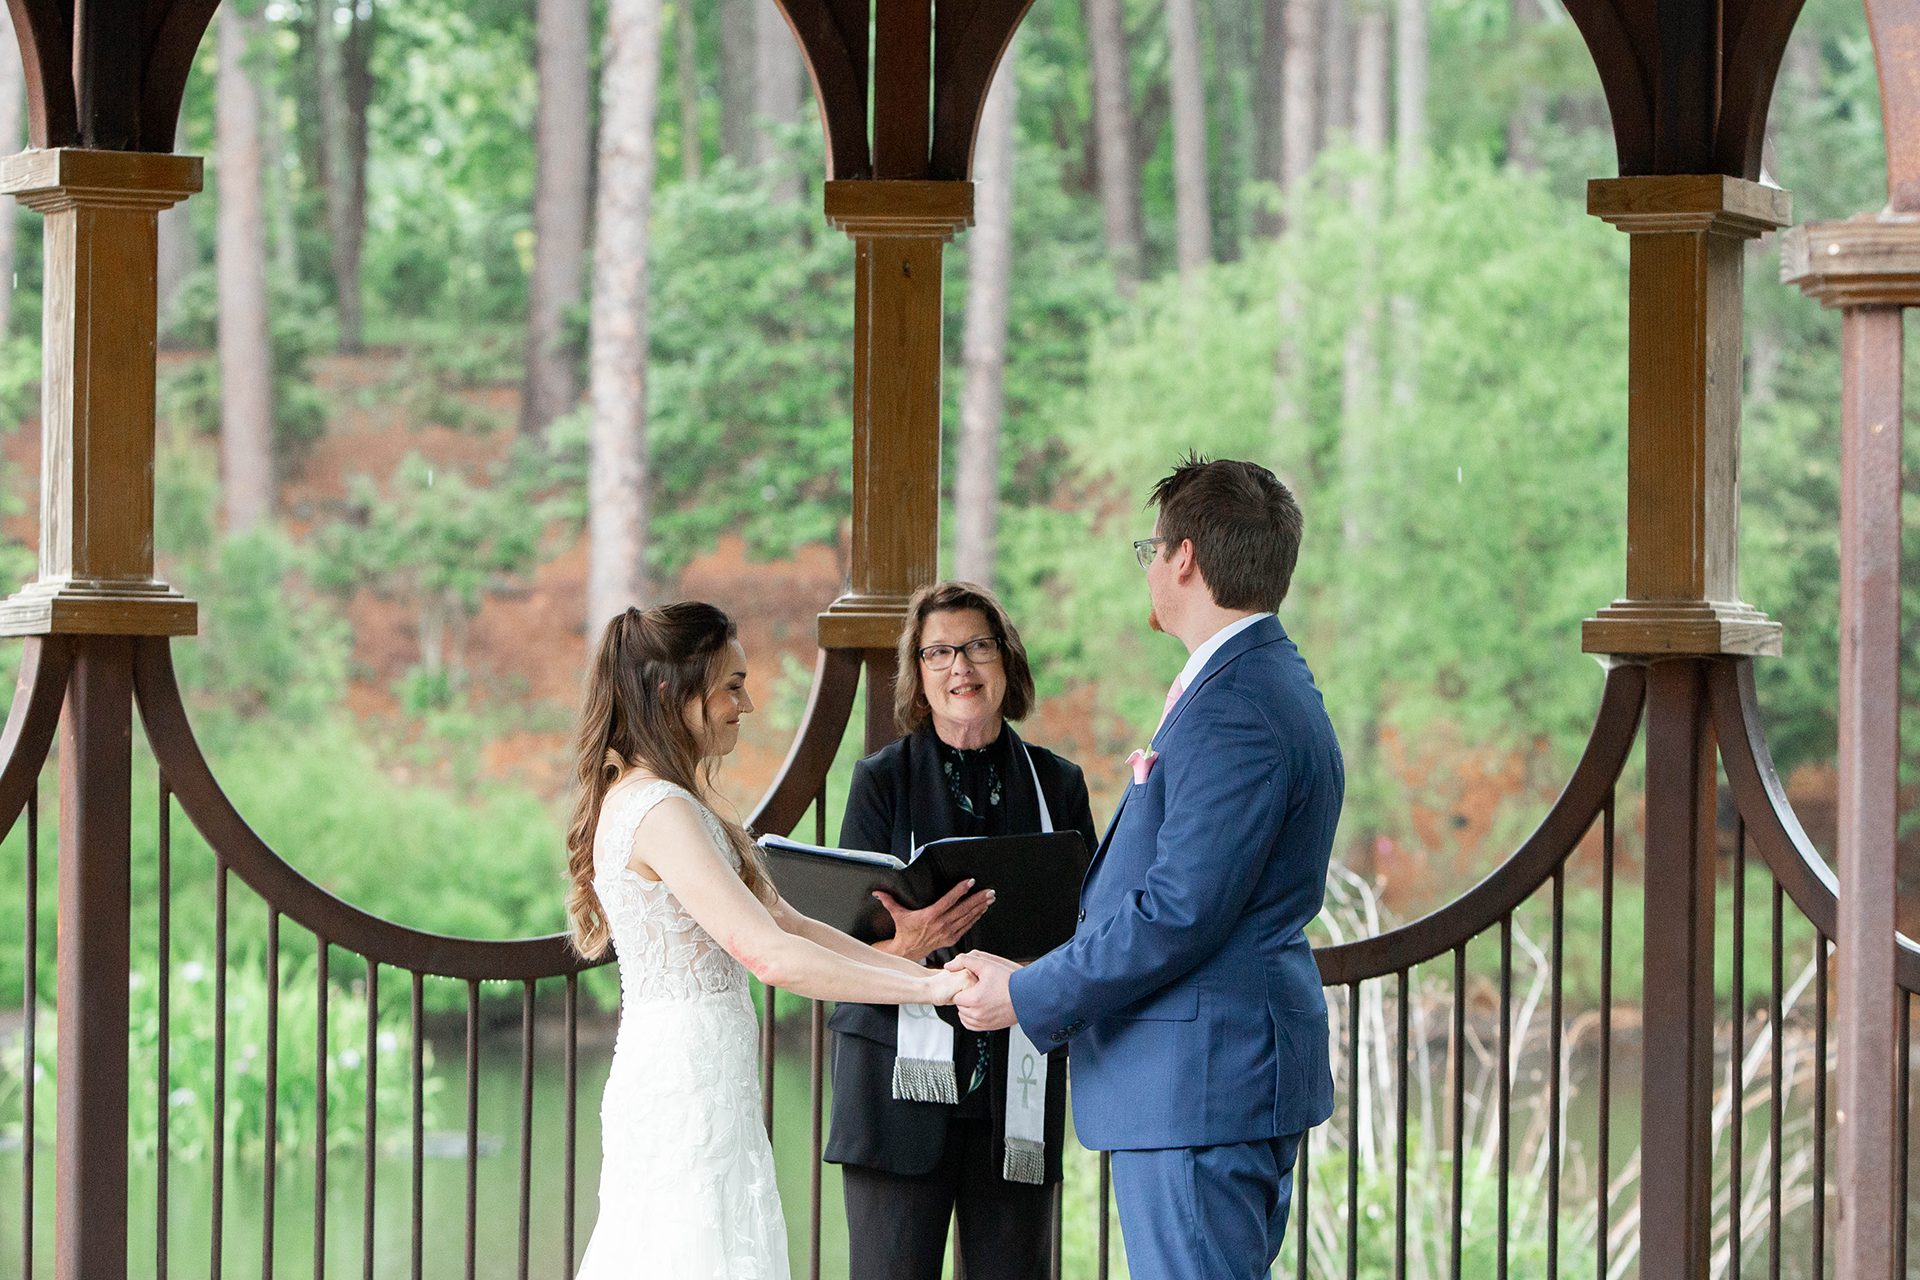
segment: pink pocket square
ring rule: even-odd
[[[1128,763],[1131,769],[1134,783],[1138,785],[1146,782],[1158,758],[1158,753],[1150,748],[1145,750],[1135,750],[1128,758]]]

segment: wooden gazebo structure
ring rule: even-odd
[[[1468,942],[1498,929],[1506,974],[1515,907],[1552,885],[1557,1024],[1563,865],[1586,831],[1604,825],[1610,902],[1614,784],[1646,716],[1646,821],[1640,1274],[1705,1280],[1713,1252],[1715,759],[1723,761],[1743,821],[1739,885],[1750,846],[1818,932],[1824,1009],[1827,937],[1837,942],[1838,1274],[1862,1280],[1905,1274],[1908,994],[1920,988],[1920,951],[1895,937],[1901,308],[1920,296],[1920,0],[1867,0],[1883,81],[1892,203],[1884,215],[1792,231],[1787,257],[1794,281],[1845,313],[1840,872],[1836,885],[1788,808],[1757,719],[1751,662],[1780,649],[1780,627],[1737,596],[1743,242],[1791,222],[1788,194],[1758,181],[1767,104],[1800,0],[1565,0],[1597,63],[1614,123],[1620,176],[1591,183],[1589,210],[1631,235],[1628,548],[1624,592],[1586,623],[1583,646],[1611,664],[1592,740],[1560,800],[1532,837],[1490,878],[1426,920],[1320,953],[1324,979],[1355,1000],[1364,982],[1406,983],[1414,965],[1451,959],[1461,981]],[[171,670],[170,637],[194,634],[195,605],[154,577],[155,213],[200,189],[200,160],[169,154],[186,76],[215,0],[9,0],[28,75],[32,149],[0,163],[0,186],[46,216],[40,576],[0,606],[0,629],[28,646],[0,754],[0,822],[33,821],[36,781],[57,729],[60,745],[56,1268],[58,1280],[113,1280],[128,1272],[128,1027],[132,711],[136,704],[162,770],[161,856],[175,800],[217,850],[220,959],[231,875],[267,901],[276,940],[281,916],[364,961],[371,1009],[387,967],[410,976],[417,1030],[424,976],[464,980],[473,1010],[482,980],[523,983],[528,1072],[536,982],[565,981],[571,1031],[576,963],[558,937],[503,943],[433,937],[372,918],[308,882],[251,833],[200,758]],[[887,740],[891,648],[906,597],[937,569],[942,245],[971,222],[970,150],[984,95],[1029,0],[780,0],[809,63],[829,146],[825,217],[857,242],[852,583],[819,621],[820,658],[804,725],[754,824],[789,831],[818,800],[866,665],[869,747]],[[1406,1020],[1400,1021],[1398,1260],[1405,1264]],[[222,1150],[209,1229],[219,1272]],[[32,1271],[32,1146],[28,1141],[25,1252]],[[372,1275],[373,1161],[367,1161],[367,1270]],[[1349,1269],[1361,1216],[1349,1167]],[[324,1045],[328,944],[320,947],[320,1044]],[[1826,1226],[1824,1188],[1814,1211],[1816,1275]],[[1558,1175],[1551,1181],[1550,1258],[1558,1248]],[[224,1108],[224,984],[215,1099]],[[475,1261],[470,1141],[467,1263]],[[1456,1161],[1453,1235],[1457,1276],[1461,1209]],[[530,1189],[522,1159],[522,1275]],[[1597,940],[1611,979],[1612,917]],[[1816,1132],[1827,1125],[1823,1050]],[[315,1152],[324,1225],[325,1146]],[[1503,1227],[1508,1137],[1500,1125]],[[565,1186],[569,1272],[574,1185]],[[421,1259],[416,1158],[414,1272]],[[821,1024],[815,1010],[815,1107]]]

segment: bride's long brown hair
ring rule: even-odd
[[[686,719],[686,704],[708,695],[728,644],[737,637],[737,628],[726,613],[707,603],[681,602],[644,610],[630,608],[607,623],[591,668],[575,742],[576,799],[567,837],[570,886],[565,901],[573,947],[585,958],[598,959],[610,945],[609,927],[593,884],[595,833],[606,793],[625,771],[639,766],[707,801],[712,764]],[[773,892],[759,850],[743,827],[717,814],[740,861],[740,876],[750,891],[769,902]]]

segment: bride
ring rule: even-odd
[[[972,979],[890,957],[795,911],[780,898],[748,833],[705,804],[707,773],[737,745],[739,718],[754,709],[745,688],[745,656],[730,618],[712,605],[690,602],[625,612],[607,625],[593,663],[576,740],[578,794],[568,834],[570,888],[566,902],[573,944],[588,959],[618,951],[623,1004],[614,1057],[602,1104],[600,1215],[579,1270],[581,1280],[787,1280],[786,1238],[756,1069],[757,1023],[746,977],[810,998],[893,1004],[948,1004]]]

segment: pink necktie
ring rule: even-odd
[[[1163,724],[1184,690],[1184,685],[1181,679],[1177,677],[1170,688],[1164,704],[1159,724]],[[1159,726],[1157,724],[1156,733]]]

